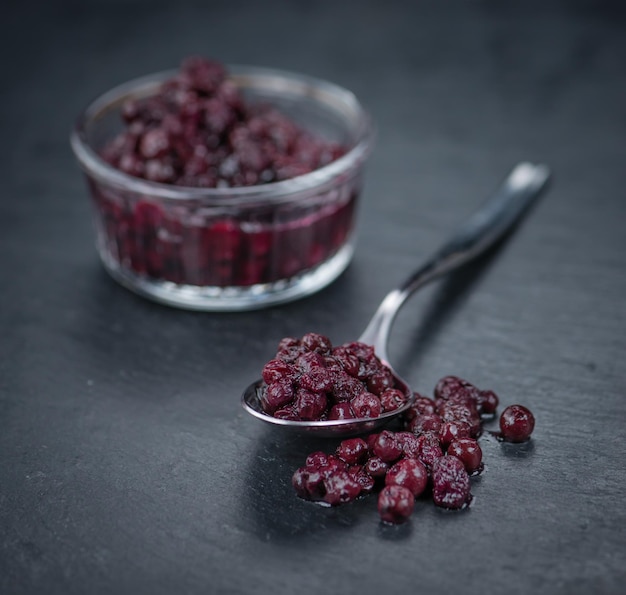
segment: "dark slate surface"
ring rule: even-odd
[[[372,593],[388,589],[416,593],[619,593],[625,579],[626,249],[626,16],[619,1],[298,2],[102,1],[11,2],[3,9],[1,114],[0,293],[0,593]],[[115,284],[100,268],[93,246],[87,195],[67,142],[73,117],[94,95],[129,78],[176,65],[188,53],[203,53],[227,62],[268,65],[324,77],[353,89],[370,109],[380,129],[358,223],[360,242],[352,266],[334,285],[308,299],[262,312],[235,314],[188,313],[149,303]],[[467,512],[446,515],[420,501],[410,523],[397,528],[380,525],[373,497],[335,510],[297,500],[290,487],[291,474],[310,450],[335,446],[280,436],[245,414],[239,406],[240,391],[259,371],[280,337],[317,330],[340,342],[357,337],[381,297],[441,241],[519,159],[544,160],[555,172],[552,188],[512,238],[487,259],[414,297],[397,320],[390,349],[393,361],[418,390],[429,392],[439,377],[452,372],[498,392],[504,404],[523,402],[537,414],[533,442],[517,447],[483,439],[486,471],[474,484],[475,501]]]

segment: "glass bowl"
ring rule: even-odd
[[[122,130],[121,106],[127,99],[148,97],[156,93],[162,83],[176,73],[168,71],[129,81],[100,96],[80,115],[71,136],[71,146],[85,174],[93,206],[97,248],[104,267],[118,282],[139,294],[173,306],[206,311],[231,311],[253,309],[289,301],[314,293],[336,279],[347,266],[353,254],[355,214],[363,180],[363,169],[373,143],[373,128],[368,115],[352,92],[325,81],[293,73],[261,68],[229,66],[229,76],[249,103],[260,102],[274,106],[303,128],[328,141],[341,143],[348,150],[338,159],[314,171],[287,180],[246,187],[212,188],[183,187],[158,183],[128,175],[108,164],[98,153]]]

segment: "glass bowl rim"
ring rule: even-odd
[[[332,82],[302,74],[279,69],[242,65],[226,65],[230,79],[245,78],[260,81],[264,79],[279,85],[295,85],[301,94],[310,98],[322,94],[326,94],[347,105],[354,113],[356,124],[356,136],[354,144],[344,155],[328,164],[311,172],[286,180],[250,186],[219,188],[198,188],[159,183],[129,175],[107,163],[88,143],[86,135],[86,126],[95,118],[113,108],[132,92],[157,86],[178,71],[166,70],[135,78],[114,87],[92,100],[77,118],[70,135],[70,144],[79,164],[88,175],[103,184],[157,199],[192,201],[199,201],[217,206],[231,206],[253,203],[273,204],[287,202],[293,199],[293,195],[311,191],[318,193],[332,188],[337,178],[348,173],[367,158],[373,146],[375,131],[372,119],[352,92]]]

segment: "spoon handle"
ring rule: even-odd
[[[398,287],[387,294],[372,318],[359,340],[374,347],[376,352],[381,359],[388,360],[386,351],[388,338],[393,321],[401,306],[416,290],[431,281],[463,265],[484,252],[506,233],[518,220],[544,187],[549,177],[548,166],[525,163],[516,165],[492,197],[461,226],[449,241]]]

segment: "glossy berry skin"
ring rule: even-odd
[[[407,398],[403,391],[393,388],[385,389],[380,396],[381,405],[384,412],[393,411],[406,404]]]
[[[374,418],[379,417],[382,411],[382,406],[380,401],[376,395],[365,390],[350,401],[351,407],[357,418]]]
[[[386,390],[394,387],[394,381],[392,376],[388,369],[384,368],[375,372],[367,377],[367,387],[369,391],[378,396],[381,396]]]
[[[440,416],[434,413],[432,414],[426,414],[418,415],[409,422],[409,430],[415,434],[419,435],[420,434],[429,432],[438,433],[442,424],[442,420]]]
[[[358,375],[360,364],[358,356],[349,349],[343,346],[333,348],[333,356],[347,374],[356,378]]]
[[[451,443],[448,448],[447,453],[448,454],[456,457],[463,462],[466,470],[471,474],[480,471],[482,468],[482,450],[477,441],[471,438],[459,438]]]
[[[290,381],[294,379],[296,374],[293,366],[282,360],[278,359],[273,359],[266,363],[262,371],[262,377],[264,381],[268,385],[281,380],[286,379]]]
[[[409,458],[398,460],[388,471],[385,478],[385,483],[387,486],[392,485],[400,485],[410,490],[414,497],[421,495],[425,489],[428,481],[428,474],[426,469],[422,463],[415,459]]]
[[[378,433],[374,432],[363,437],[367,445],[370,452],[370,453],[373,452],[373,448],[374,444],[378,437],[379,437],[380,433]]]
[[[325,336],[318,333],[310,332],[304,335],[301,340],[301,344],[307,351],[314,352],[324,355],[329,355],[332,350],[332,344],[328,337]]]
[[[501,435],[504,440],[511,442],[523,442],[529,439],[534,429],[535,424],[535,420],[531,411],[522,405],[511,405],[504,410],[500,417],[500,425]]]
[[[341,442],[336,451],[337,456],[350,465],[355,465],[362,462],[367,457],[368,449],[366,442],[360,438],[354,438],[350,439],[347,439]]]
[[[337,403],[331,406],[328,415],[328,420],[333,420],[354,419],[354,414],[348,402],[340,402],[342,403]]]
[[[299,382],[301,387],[312,392],[323,393],[329,392],[332,388],[333,384],[333,378],[331,372],[325,368],[321,367],[311,369],[308,373],[300,375]]]
[[[373,453],[383,461],[387,463],[392,463],[401,457],[403,452],[402,445],[397,439],[395,434],[392,432],[384,429],[377,437],[373,444],[371,449]]]
[[[321,418],[322,414],[326,411],[327,401],[325,394],[321,393],[315,393],[302,388],[298,390],[295,404],[297,412],[301,420],[316,420]]]
[[[454,441],[458,439],[470,437],[470,428],[467,423],[459,421],[453,421],[449,422],[446,422],[441,425],[439,432],[439,440],[443,448],[446,448]]]
[[[334,375],[333,390],[333,396],[335,401],[340,402],[348,402],[360,395],[364,390],[363,384],[356,378],[344,372],[339,372]]]
[[[359,483],[347,472],[349,471],[336,471],[328,475],[324,480],[325,493],[322,499],[332,506],[336,506],[340,504],[346,503],[356,499],[360,493],[361,489]]]
[[[324,369],[325,365],[325,360],[320,354],[314,351],[308,351],[302,342],[300,345],[301,353],[297,358],[295,362],[296,367],[301,373],[305,374],[317,369]]]
[[[456,457],[447,455],[437,460],[434,464],[432,470],[433,501],[438,506],[449,509],[458,509],[462,508],[468,504],[470,500],[470,479],[463,463]]]
[[[379,495],[378,502],[378,510],[380,517],[383,522],[394,524],[400,524],[405,522],[411,515],[413,511],[415,499],[411,491],[405,487],[397,485],[385,486]]]
[[[364,466],[365,471],[372,477],[375,479],[384,479],[389,468],[389,464],[383,461],[377,456],[371,456],[367,461]]]
[[[435,434],[426,433],[419,436],[417,440],[417,458],[425,465],[427,469],[431,469],[436,462],[438,460],[444,455],[439,441]]]
[[[266,412],[272,413],[288,404],[292,402],[294,398],[294,391],[291,382],[281,379],[280,381],[274,382],[267,387],[262,399],[262,404]]]
[[[470,399],[466,400],[457,400],[452,398],[448,400],[437,400],[437,412],[441,418],[442,422],[464,422],[470,427],[470,436],[475,437],[479,436],[481,429],[481,419],[475,401]]]
[[[440,379],[435,388],[434,392],[436,399],[445,400],[457,400],[469,398],[470,399],[477,399],[478,389],[471,384],[471,383],[456,376],[447,376]]]

